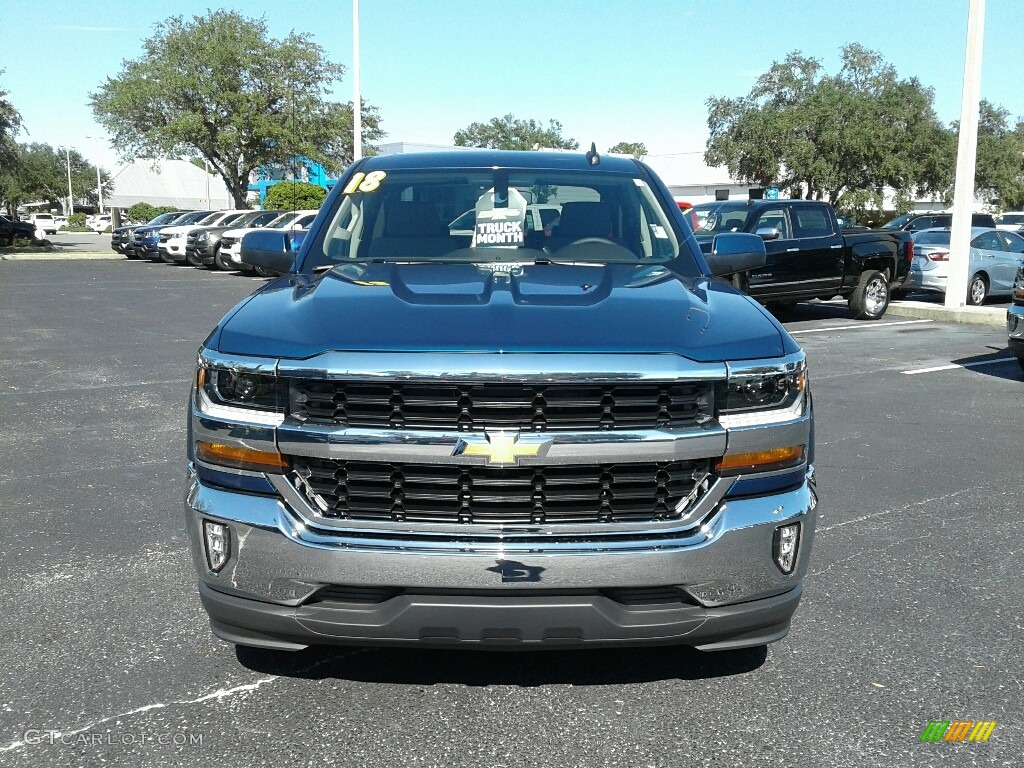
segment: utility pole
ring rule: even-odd
[[[944,302],[947,308],[963,308],[968,288],[972,213],[975,194],[975,173],[980,101],[980,89],[985,9],[985,0],[970,0],[958,149],[951,233],[949,274]]]
[[[101,174],[100,166],[96,163],[97,183],[98,205],[100,214],[104,213],[103,203]],[[99,139],[102,137],[85,135],[87,139]]]
[[[68,215],[74,215],[73,197],[69,149],[66,145],[65,149],[67,164],[67,177],[69,197]]]
[[[362,127],[361,122],[360,67],[359,62],[360,58],[359,45],[359,21],[358,0],[352,0],[353,16],[353,131],[353,157],[354,161],[362,159],[361,133]]]

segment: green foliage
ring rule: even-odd
[[[559,121],[550,119],[546,128],[536,120],[518,120],[510,113],[501,118],[495,117],[485,123],[474,122],[464,129],[457,131],[454,136],[455,145],[462,146],[511,150],[532,150],[535,146],[574,150],[579,148],[579,144],[575,139],[562,137],[562,126]]]
[[[284,162],[295,155],[308,157],[335,171],[352,161],[352,105],[329,101],[330,90],[343,74],[344,66],[329,61],[308,34],[292,33],[280,40],[269,36],[265,20],[251,20],[234,11],[217,10],[188,20],[175,16],[158,25],[153,35],[144,42],[144,55],[123,63],[122,71],[90,95],[93,112],[128,158],[199,156],[223,177],[238,207],[244,207],[250,172],[262,165]],[[363,144],[373,153],[373,143],[383,137],[376,108],[362,105]]]
[[[640,142],[619,142],[608,149],[608,153],[615,153],[631,155],[638,160],[642,160],[647,154],[647,150],[644,143]]]
[[[327,193],[323,187],[305,182],[285,181],[280,181],[269,188],[263,204],[264,209],[295,210],[318,209],[326,199]]]
[[[70,160],[72,190],[76,201],[93,204],[97,203],[96,184],[96,166],[89,164],[77,150],[72,149],[54,148],[46,144],[33,143],[17,145],[16,161],[10,165],[0,165],[0,197],[9,209],[14,210],[23,202],[40,200],[52,203],[58,203],[68,210],[68,188],[67,167]],[[101,172],[104,194],[109,196],[111,185],[110,176]]]
[[[8,92],[0,88],[0,168],[10,168],[17,162],[17,146],[15,138],[22,128],[22,117],[7,98]],[[5,71],[0,69],[0,76]]]
[[[140,223],[147,223],[159,215],[165,213],[174,211],[179,209],[172,206],[163,206],[157,207],[144,202],[140,202],[131,206],[126,213],[128,219],[133,222]]]
[[[1010,114],[1006,109],[994,105],[983,99],[980,105],[977,148],[975,182],[976,195],[990,201],[998,199],[1001,210],[1019,210],[1024,203],[1024,121],[1018,120],[1015,126],[1011,127],[1009,122]],[[954,124],[954,129],[958,131],[958,125]]]
[[[68,216],[68,225],[71,227],[84,227],[86,224],[87,215],[83,213],[76,213]]]
[[[867,207],[881,208],[883,191],[887,186],[896,191],[898,210],[909,208],[912,194],[943,193],[951,184],[955,161],[955,144],[949,131],[939,121],[933,107],[933,92],[915,79],[899,79],[894,68],[878,54],[854,43],[842,49],[842,66],[836,75],[825,74],[819,61],[795,51],[761,75],[748,95],[737,98],[709,98],[709,137],[704,160],[711,165],[726,165],[733,176],[748,183],[785,188],[793,196],[828,200],[844,211],[857,213]]]

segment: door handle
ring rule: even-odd
[[[800,250],[797,246],[796,248],[788,248],[786,252],[797,252]]]

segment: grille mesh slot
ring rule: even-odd
[[[398,429],[443,429],[467,431],[494,428],[513,428],[529,431],[596,429],[633,429],[688,426],[710,418],[713,412],[713,385],[702,382],[649,382],[630,384],[559,384],[543,385],[397,382],[342,382],[322,380],[300,380],[291,386],[291,411],[294,416],[343,426]]]
[[[707,472],[707,461],[687,461],[602,465],[565,465],[498,467],[340,461],[294,457],[292,481],[324,518],[445,523],[512,524],[600,523],[669,520],[682,516],[675,506],[690,495]]]

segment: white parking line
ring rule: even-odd
[[[862,323],[858,324],[814,329],[798,330],[790,331],[790,335],[828,332],[837,330],[858,329],[867,330],[885,327],[900,326],[904,325],[933,323],[935,321],[928,319],[918,320],[898,321],[882,323]]]
[[[1016,357],[1004,357],[1004,358],[990,359],[971,363],[959,364],[954,363],[946,365],[932,367],[920,369],[914,369],[902,371],[903,374],[912,375],[950,370],[962,368],[971,368],[1001,363],[1015,361]]]

